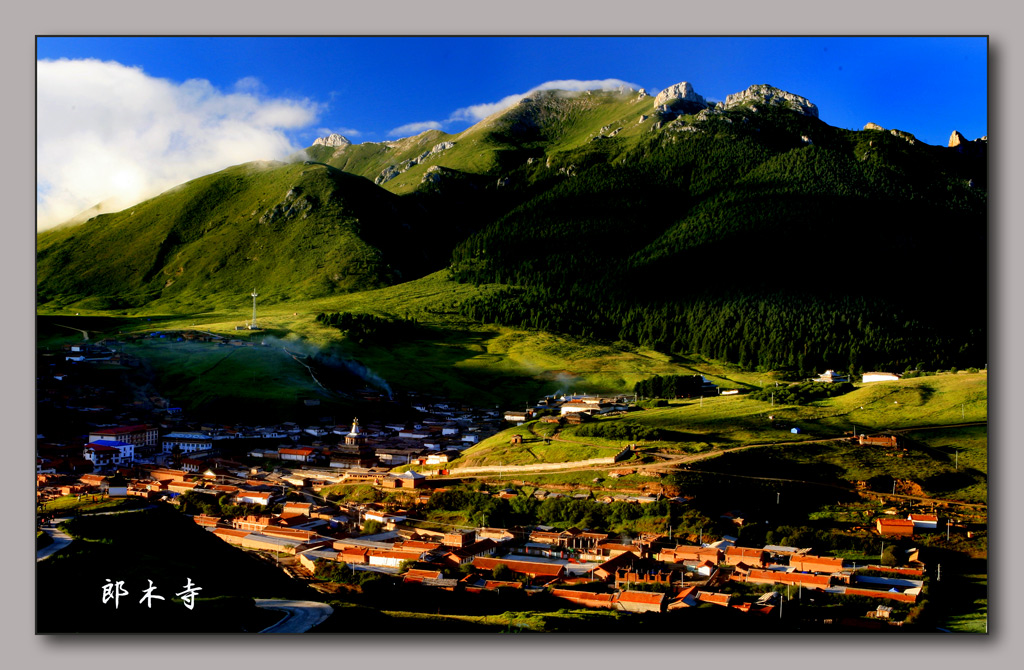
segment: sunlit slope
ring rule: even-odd
[[[635,144],[653,125],[653,98],[631,90],[595,92],[546,91],[537,93],[457,134],[429,130],[415,136],[390,142],[353,144],[338,148],[317,146],[306,149],[312,158],[378,182],[386,189],[395,193],[408,193],[425,188],[424,175],[432,168],[473,175],[485,175],[498,178],[512,175],[521,185],[534,182],[573,164],[579,150],[584,149],[591,159],[609,160]]]
[[[39,303],[98,309],[121,309],[145,306],[183,312],[203,312],[236,303],[233,296],[256,287],[264,305],[386,285],[422,270],[424,262],[412,221],[396,198],[366,180],[321,164],[243,164],[187,183],[119,213],[100,216],[78,226],[45,232],[38,235],[37,282]]]

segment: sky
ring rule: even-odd
[[[121,209],[188,180],[246,161],[281,159],[333,132],[355,143],[396,139],[434,128],[455,134],[537,89],[643,88],[651,95],[684,80],[709,101],[720,101],[755,84],[770,84],[816,103],[821,120],[838,127],[860,129],[868,122],[913,133],[922,142],[944,146],[955,129],[971,140],[988,134],[988,43],[985,37],[127,37],[60,37],[36,37],[37,228],[48,228],[102,202],[108,210]]]

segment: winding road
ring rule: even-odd
[[[281,633],[286,634],[303,633],[326,620],[333,612],[333,608],[328,604],[312,601],[281,600],[269,599],[255,599],[256,607],[286,612],[284,618],[275,624],[264,629],[259,633]]]
[[[44,560],[70,544],[73,538],[63,531],[54,526],[41,529],[49,535],[53,542],[49,545],[41,549],[37,550],[37,562]],[[68,519],[56,519],[53,523],[60,523]]]

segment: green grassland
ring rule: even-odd
[[[526,424],[506,429],[463,452],[455,467],[463,467],[487,465],[527,465],[539,463],[570,462],[610,456],[614,456],[620,448],[608,445],[575,443],[556,441],[545,444],[544,439],[535,435],[530,431],[537,422],[530,422]],[[522,444],[510,444],[511,436],[518,433],[523,436]]]
[[[102,311],[41,310],[40,345],[53,346],[83,340],[74,327],[86,328],[93,340],[122,333],[187,329],[211,332],[246,341],[271,341],[274,347],[232,348],[154,340],[127,346],[125,351],[146,360],[169,386],[161,391],[194,407],[216,400],[217,393],[254,401],[294,400],[297,395],[323,396],[301,365],[279,354],[281,345],[303,353],[324,349],[360,362],[395,388],[439,393],[475,404],[531,404],[544,394],[571,390],[601,393],[627,393],[638,380],[657,374],[691,374],[686,359],[628,345],[607,345],[548,333],[470,323],[456,313],[460,301],[497,289],[498,285],[473,286],[450,281],[444,271],[388,288],[291,303],[258,305],[257,320],[263,331],[234,331],[251,317],[251,298],[240,294],[236,310],[177,315],[136,309],[114,314]],[[383,346],[346,341],[341,331],[315,322],[316,314],[345,311],[416,320],[422,327],[422,337]]]
[[[86,494],[80,499],[75,495],[64,496],[45,502],[40,509],[42,513],[59,515],[71,512],[80,512],[85,513],[135,510],[145,506],[146,502],[137,497],[125,498],[111,498],[98,495]]]

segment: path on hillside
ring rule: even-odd
[[[59,327],[67,328],[68,329],[75,330],[82,333],[83,337],[83,340],[89,340],[88,331],[83,329],[68,326],[61,324],[53,324]]]
[[[264,629],[260,633],[290,634],[299,633],[304,633],[325,620],[333,613],[333,607],[324,603],[313,601],[280,600],[268,599],[256,599],[255,603],[257,607],[285,612],[285,616],[277,623]]]
[[[721,447],[695,454],[680,455],[661,452],[646,452],[653,457],[665,459],[661,462],[646,464],[632,464],[628,461],[613,465],[623,468],[634,468],[639,472],[652,472],[677,470],[682,465],[716,457],[726,453],[764,447],[819,444],[829,442],[850,441],[854,439],[847,435],[810,440],[791,440],[779,442],[761,443],[728,447]],[[858,491],[861,493],[886,498],[896,498],[936,504],[956,505],[980,509],[987,509],[987,504],[908,495],[869,491]],[[811,481],[743,475],[700,470],[702,473],[751,479],[778,481],[823,486],[849,491],[854,489],[837,484]],[[895,430],[872,431],[901,434],[918,431],[980,426],[987,426],[987,422],[965,422],[963,423],[909,427]],[[609,470],[608,464],[579,467],[570,462],[566,468],[552,469],[534,472],[527,472],[522,474],[547,474]],[[579,445],[596,447],[600,446],[559,438],[557,432],[550,438],[542,438],[534,433],[535,438],[550,439]],[[477,475],[461,475],[460,478],[494,478],[493,474],[479,474]],[[495,467],[501,477],[500,466]],[[520,472],[508,473],[511,477]]]
[[[47,559],[58,551],[69,545],[74,539],[69,535],[55,526],[51,527],[45,527],[41,529],[50,536],[52,543],[46,547],[37,550],[37,562]],[[53,524],[59,524],[70,519],[62,518],[53,520]]]

